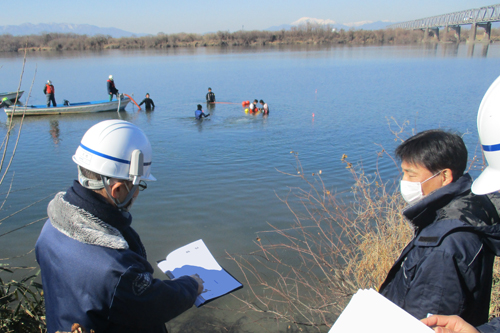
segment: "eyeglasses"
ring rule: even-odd
[[[138,185],[138,187],[139,191],[143,191],[143,190],[147,189],[147,183],[144,181],[142,179]],[[124,184],[128,191],[130,191],[129,187],[125,181]]]
[[[145,181],[141,180],[138,186],[139,186],[139,191],[143,191],[143,190],[147,189],[147,183]]]

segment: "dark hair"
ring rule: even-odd
[[[197,107],[198,110],[202,110],[202,105],[198,104]]]
[[[212,90],[209,86],[208,90]]]
[[[83,176],[84,176],[90,179],[95,180],[102,180],[102,179],[101,175],[87,169],[81,166],[80,165],[80,170]]]
[[[254,102],[257,103],[259,101],[256,99],[254,99]]]
[[[454,181],[461,177],[465,170],[468,158],[468,153],[465,145],[462,139],[459,135],[441,130],[428,130],[419,133],[409,138],[397,147],[395,153],[397,157],[403,162],[414,164],[418,164],[423,166],[433,174],[447,168],[451,169]]]
[[[260,103],[264,104],[264,101],[263,100],[260,100],[259,104]]]

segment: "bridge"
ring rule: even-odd
[[[459,42],[460,40],[461,27],[464,25],[471,25],[469,41],[475,41],[477,33],[477,27],[485,28],[485,37],[483,40],[489,41],[491,32],[491,22],[500,22],[500,4],[499,4],[489,6],[446,14],[410,21],[394,24],[386,27],[394,29],[400,28],[408,30],[421,30],[425,31],[425,37],[429,36],[430,33],[433,33],[436,39],[439,40],[439,28],[443,28],[446,33],[451,29],[455,31]]]

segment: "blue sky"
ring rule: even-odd
[[[101,27],[113,27],[136,33],[156,34],[161,31],[168,34],[177,32],[198,33],[222,31],[252,30],[262,30],[272,26],[291,23],[303,17],[309,17],[321,19],[329,19],[342,24],[363,21],[385,21],[400,22],[485,6],[493,4],[488,2],[471,0],[427,0],[413,1],[389,0],[270,0],[214,0],[210,1],[190,0],[173,1],[169,0],[93,0],[78,1],[58,0],[31,0],[9,1],[3,0],[2,5],[2,18],[0,25],[18,25],[24,23],[60,23],[89,24]]]

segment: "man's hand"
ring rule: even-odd
[[[197,292],[199,296],[203,291],[204,289],[204,281],[200,278],[198,274],[195,274],[190,276],[194,279],[195,279],[198,284],[198,290]]]
[[[480,333],[473,326],[469,324],[460,317],[456,316],[433,315],[433,316],[421,320],[424,324],[428,326],[434,328],[435,333]]]

